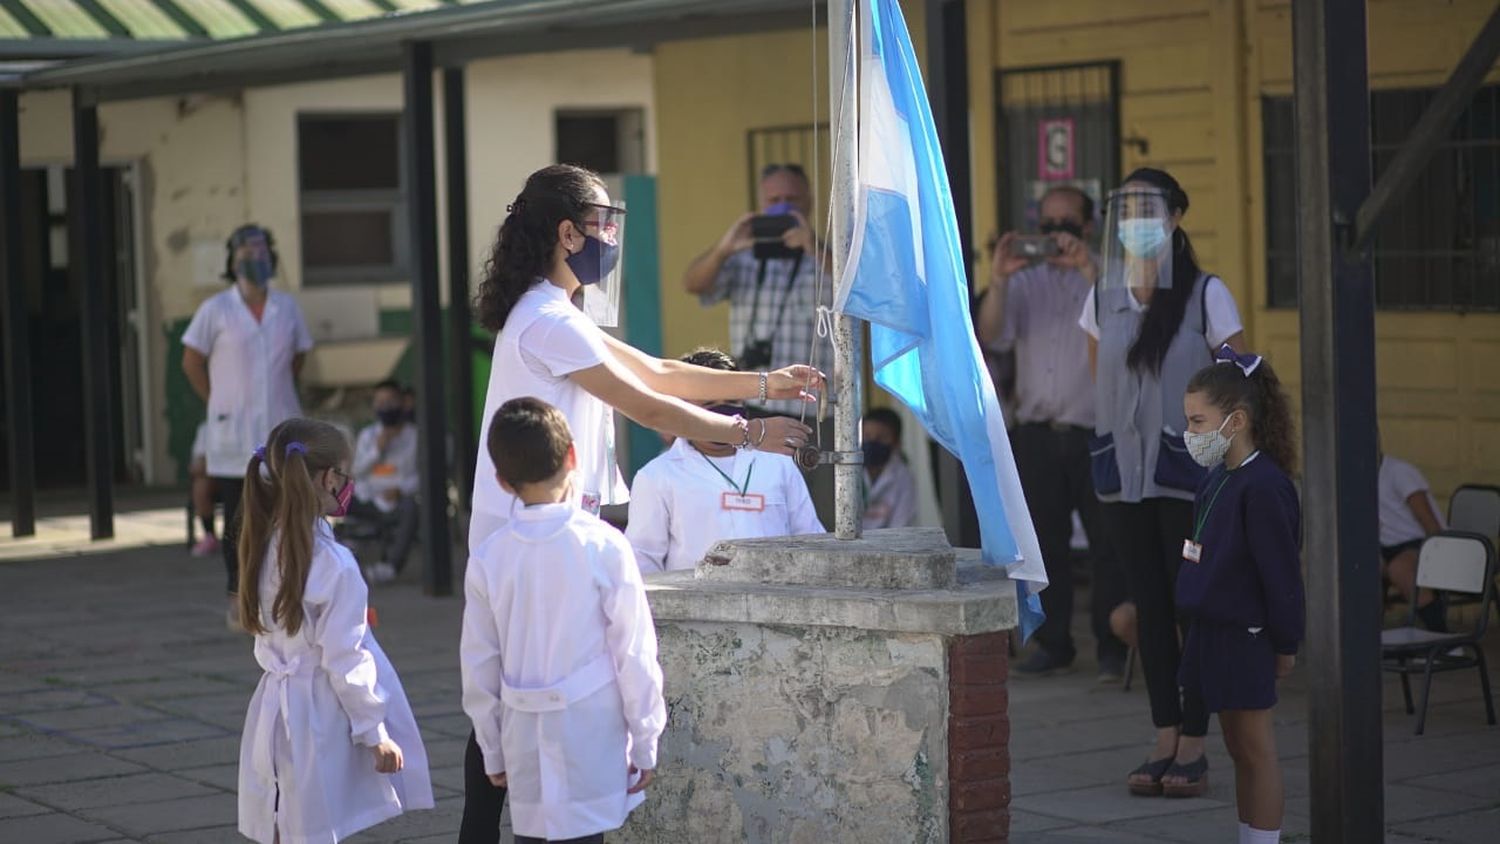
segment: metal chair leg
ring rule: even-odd
[[[1414,735],[1422,736],[1425,726],[1425,720],[1430,702],[1430,693],[1434,661],[1437,656],[1437,650],[1433,649],[1427,653],[1424,675],[1424,685],[1420,710]]]
[[[1128,650],[1126,670],[1123,685],[1123,691],[1128,692],[1131,690],[1136,667],[1137,655],[1137,650],[1134,646]]]
[[[1402,669],[1399,673],[1401,682],[1406,714],[1411,715],[1415,713],[1409,679],[1409,675],[1405,670],[1407,659],[1403,656],[1398,659],[1398,666]]]
[[[1485,657],[1481,647],[1477,642],[1471,645],[1475,652],[1487,718],[1487,723],[1492,726],[1496,724],[1496,719]]]

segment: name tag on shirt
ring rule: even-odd
[[[372,467],[370,474],[375,477],[380,477],[393,476],[397,474],[397,468],[394,464],[388,463],[380,463]]]
[[[1193,542],[1191,539],[1185,539],[1183,546],[1183,556],[1184,560],[1194,563],[1199,563],[1202,555],[1203,547],[1200,543]]]
[[[601,504],[601,496],[597,493],[584,493],[581,498],[580,506],[583,510],[591,515],[598,516],[600,512]]]
[[[731,492],[723,492],[721,499],[721,510],[728,511],[764,512],[766,508],[765,496],[761,494],[738,494]]]

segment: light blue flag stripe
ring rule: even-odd
[[[871,323],[871,354],[877,383],[908,406],[932,437],[962,461],[981,526],[982,559],[1005,568],[1018,584],[1023,635],[1028,636],[1044,619],[1037,594],[1048,582],[1019,481],[998,402],[970,322],[964,259],[942,154],[910,38],[896,0],[861,0],[859,181],[854,222],[854,241],[837,294],[837,309]]]

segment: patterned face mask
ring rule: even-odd
[[[1187,450],[1194,461],[1205,468],[1211,468],[1224,460],[1234,435],[1226,436],[1222,432],[1229,420],[1227,416],[1216,431],[1198,433],[1190,432],[1184,433],[1184,440]]]

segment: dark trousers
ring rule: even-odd
[[[226,572],[228,594],[236,594],[238,586],[238,542],[240,530],[240,508],[244,482],[244,478],[222,477],[214,477],[215,493],[223,505],[224,523],[220,538],[220,549]]]
[[[357,499],[351,502],[348,519],[377,526],[380,534],[382,561],[391,564],[398,573],[404,568],[417,532],[419,513],[415,498],[403,495],[398,501],[395,510],[388,513],[381,510],[374,503]]]
[[[484,769],[483,755],[472,729],[465,750],[464,772],[465,799],[458,844],[498,844],[500,837],[499,827],[508,789],[495,787],[489,780]]]
[[[1159,728],[1180,726],[1184,735],[1195,737],[1206,735],[1208,715],[1200,694],[1193,690],[1182,690],[1178,682],[1183,630],[1175,609],[1175,587],[1185,539],[1191,534],[1192,502],[1158,497],[1137,503],[1105,503],[1100,506],[1105,526],[1124,569],[1130,593],[1137,606],[1139,651],[1155,726]]]
[[[1087,429],[1043,424],[1021,424],[1010,436],[1019,475],[1037,535],[1049,583],[1040,596],[1046,619],[1034,635],[1040,647],[1056,660],[1070,664],[1076,655],[1071,626],[1074,603],[1071,538],[1073,533],[1072,512],[1078,512],[1088,539],[1091,564],[1091,625],[1097,644],[1098,661],[1123,665],[1127,646],[1110,632],[1109,615],[1125,598],[1125,579],[1117,555],[1100,525],[1099,506],[1091,479]]]

